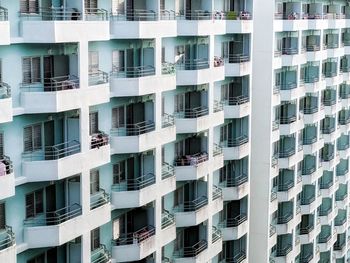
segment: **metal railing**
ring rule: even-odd
[[[311,225],[303,226],[301,226],[299,231],[300,235],[304,235],[308,234],[312,231],[314,230],[314,226],[312,223]]]
[[[111,136],[138,136],[151,132],[155,130],[155,123],[152,121],[149,120],[145,121],[133,124],[127,124],[123,127],[117,128],[113,128],[111,131]]]
[[[332,178],[332,180],[328,180],[326,183],[325,180],[322,180],[324,178],[322,178],[320,184],[320,189],[329,189],[334,183]]]
[[[317,142],[317,136],[313,136],[315,137],[308,138],[304,137],[303,140],[303,145],[310,145],[316,142]]]
[[[165,112],[162,116],[162,128],[171,127],[169,126],[174,126],[175,124],[175,120],[174,116],[166,113]]]
[[[316,197],[315,198],[315,194],[308,196],[302,196],[300,202],[301,205],[309,205],[314,202]]]
[[[12,227],[8,226],[5,226],[5,229],[0,230],[0,251],[4,250],[5,249],[14,245],[15,243],[15,235],[12,230]]]
[[[344,201],[344,200],[348,195],[348,193],[347,192],[341,193],[336,192],[336,193],[335,197],[336,201]]]
[[[109,138],[108,134],[105,133],[101,131],[99,133],[95,134],[94,133],[91,137],[90,149],[99,148],[101,147],[109,144]]]
[[[318,112],[318,106],[310,106],[312,107],[305,108],[303,109],[303,113],[306,114],[313,114],[317,112]]]
[[[321,233],[318,237],[318,243],[326,243],[330,240],[332,236],[330,232],[328,234],[321,236]]]
[[[334,225],[337,226],[341,226],[345,224],[347,220],[346,214],[345,216],[344,216],[340,218],[337,216],[334,220]]]
[[[303,167],[302,170],[302,175],[310,175],[316,171],[316,166],[312,166],[310,167]]]
[[[344,246],[345,248],[346,243],[347,242],[343,241],[342,242],[337,240],[334,244],[333,249],[337,251],[343,250]]]
[[[107,10],[99,8],[85,8],[85,20],[90,21],[106,21],[109,19],[109,15]]]
[[[311,252],[307,253],[308,254],[304,253],[301,253],[300,256],[300,263],[309,263],[313,258],[314,257],[313,252],[309,253]]]
[[[278,191],[280,192],[287,191],[294,187],[295,183],[294,184],[294,180],[289,180],[291,181],[284,182],[280,182],[278,185]]]
[[[321,48],[319,44],[317,45],[306,45],[306,51],[309,52],[313,52],[320,51],[320,47]]]
[[[325,78],[331,78],[337,76],[337,72],[335,71],[327,71],[329,72],[324,72],[323,75]]]
[[[283,247],[279,247],[277,243],[276,256],[278,257],[285,256],[289,254],[292,250],[292,244],[287,244]]]
[[[0,6],[0,21],[8,21],[8,9]]]
[[[298,48],[296,47],[284,47],[286,48],[282,48],[282,55],[294,55],[298,54]]]
[[[208,161],[208,154],[205,152],[201,152],[194,154],[190,155],[180,156],[176,157],[175,161],[174,162],[174,166],[197,166],[201,163]]]
[[[51,7],[53,8],[34,8],[37,10],[31,10],[27,12],[20,12],[19,15],[22,19],[30,20],[55,21],[67,21],[82,20],[82,15],[80,11],[76,8]]]
[[[76,89],[80,88],[80,81],[78,77],[74,75],[68,75],[64,76],[60,76],[49,78],[44,78],[43,84],[39,83],[22,83],[20,84],[20,88],[25,92],[36,92],[40,91],[49,92],[54,92],[67,90]]]
[[[228,57],[225,58],[227,64],[228,63],[240,63],[249,62],[250,60],[250,56],[245,54],[229,54]]]
[[[246,252],[244,250],[240,250],[242,251],[237,252],[232,256],[234,257],[226,257],[226,262],[233,263],[239,263],[243,262],[246,258]]]
[[[295,82],[291,82],[287,83],[283,83],[280,85],[280,89],[283,90],[289,90],[296,89],[297,87],[297,83]]]
[[[249,96],[247,95],[238,95],[240,96],[230,97],[228,98],[223,100],[223,103],[226,105],[231,105],[229,106],[236,105],[241,105],[249,102],[250,100]]]
[[[222,198],[223,194],[222,196],[222,189],[218,187],[215,185],[213,185],[213,187],[212,191],[213,191],[212,195],[212,199],[213,201],[217,199]]]
[[[339,43],[327,43],[323,44],[323,49],[334,49],[339,47]]]
[[[95,193],[90,196],[90,210],[92,210],[101,206],[105,205],[105,204],[109,203],[110,199],[110,197],[108,193],[106,193],[104,189],[99,189],[99,191]]]
[[[3,176],[13,173],[13,164],[9,157],[4,155],[0,157],[3,159],[0,159],[0,164],[2,164],[2,166],[0,168],[0,177]]]
[[[1,82],[0,83],[0,99],[4,99],[12,97],[11,96],[11,88],[7,83]]]
[[[180,70],[195,70],[208,69],[209,67],[209,60],[206,58],[199,58],[197,59],[191,59],[179,60],[176,64],[177,69]]]
[[[185,10],[184,13],[180,14],[178,14],[177,19],[182,20],[209,20],[213,19],[213,13],[206,10]]]
[[[89,72],[88,85],[91,86],[102,84],[105,84],[109,82],[109,77],[108,73],[104,72],[100,70],[93,72]]]
[[[157,21],[159,18],[159,14],[153,10],[140,9],[136,9],[120,10],[116,9],[115,11],[114,9],[110,15],[112,20],[121,21]]]
[[[246,135],[241,135],[234,138],[230,139],[228,139],[225,144],[225,142],[223,143],[224,147],[238,147],[243,145],[249,142],[249,137]]]
[[[330,99],[324,98],[323,100],[323,104],[326,106],[332,106],[336,104],[336,98],[328,98]]]
[[[321,159],[323,162],[327,162],[333,160],[334,158],[334,152],[328,153],[330,152],[326,153],[323,153],[322,151]]]
[[[326,216],[332,211],[332,207],[330,206],[326,208],[323,208],[322,205],[318,211],[319,216]]]
[[[278,216],[277,220],[277,224],[285,224],[292,220],[293,218],[293,214],[292,212],[290,213],[286,213],[288,214]]]
[[[307,84],[311,84],[315,83],[319,81],[319,77],[317,76],[306,76],[308,77],[304,77],[304,78],[300,80]]]
[[[217,227],[213,226],[212,227],[212,243],[214,243],[221,239],[222,237],[222,232]]]
[[[81,215],[82,213],[82,208],[80,204],[75,203],[69,206],[61,208],[55,211],[49,212],[45,212],[39,216],[37,217],[29,218],[25,220],[24,221],[24,226],[28,227],[43,226],[58,225]]]
[[[297,120],[296,116],[286,116],[288,117],[281,116],[279,120],[279,121],[281,125],[286,124],[290,124],[296,121]]]
[[[101,244],[99,248],[96,249],[91,252],[91,263],[109,263],[111,259],[111,255],[109,251],[107,249],[105,245]]]
[[[174,75],[176,72],[176,65],[174,63],[164,62],[162,64],[162,74],[165,75]]]
[[[23,152],[22,157],[27,161],[51,160],[56,160],[73,155],[81,152],[81,147],[80,142],[76,140],[72,140],[72,141],[62,143],[51,146],[47,146],[43,148],[45,149],[35,151],[27,152]]]
[[[218,156],[223,154],[223,151],[222,147],[217,144],[214,144],[213,147],[213,157]]]
[[[330,126],[326,127],[321,127],[321,130],[323,134],[330,134],[334,132],[335,130],[335,126],[331,127],[333,126]]]
[[[183,247],[183,249],[174,252],[174,257],[177,258],[195,257],[199,255],[202,252],[207,249],[208,245],[206,240],[200,240],[200,241],[191,246],[185,247]]]
[[[115,240],[112,240],[112,246],[118,246],[135,244],[139,244],[154,236],[155,236],[155,227],[151,225],[148,225],[134,232],[130,233],[124,233],[120,234],[119,238]]]
[[[175,11],[173,10],[160,10],[160,20],[175,20],[177,15]]]
[[[152,173],[148,173],[148,174],[140,176],[140,177],[129,179],[127,179],[121,183],[112,185],[111,190],[114,191],[118,192],[125,191],[138,191],[154,184],[155,184],[155,175]]]
[[[223,107],[224,107],[223,103],[220,101],[214,100],[213,110],[215,114],[217,112],[223,111]]]
[[[237,227],[243,223],[247,221],[248,217],[247,214],[243,213],[239,214],[232,218],[228,218],[221,223],[220,222],[220,227],[225,228]]]
[[[248,182],[248,175],[244,173],[241,173],[236,176],[237,175],[231,175],[227,177],[226,181],[223,181],[221,184],[222,186],[227,187],[237,187],[247,182]]]
[[[174,215],[172,215],[169,211],[165,210],[163,210],[161,218],[161,229],[164,229],[170,226],[175,224],[175,219]]]
[[[205,196],[201,196],[191,201],[184,201],[183,204],[182,204],[175,208],[174,209],[175,212],[193,212],[197,211],[202,208],[208,205],[208,198]]]
[[[339,116],[338,123],[341,125],[346,125],[350,123],[350,117],[348,116]]]
[[[164,180],[175,175],[175,171],[174,166],[173,166],[166,162],[163,162],[162,167],[162,180]]]
[[[119,68],[121,67],[113,67],[113,69],[111,73],[110,74],[112,78],[138,78],[142,77],[151,76],[155,75],[155,67],[150,65],[145,65],[145,66],[125,67]]]
[[[276,234],[276,227],[274,225],[270,224],[269,232],[269,236],[271,237]]]
[[[342,176],[346,175],[349,171],[350,170],[346,167],[347,168],[339,168],[337,167],[336,171],[336,175],[338,176]]]
[[[279,154],[279,158],[287,158],[293,156],[296,152],[296,151],[295,147],[289,147],[291,148],[284,149],[280,149]]]

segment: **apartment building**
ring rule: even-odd
[[[253,26],[253,0],[0,0],[0,262],[21,263],[89,262],[93,263],[120,262],[255,262],[248,259],[250,207],[250,146]]]
[[[349,65],[349,30],[350,7],[348,1],[267,1],[255,0],[254,21],[252,112],[252,137],[250,195],[251,204],[249,257],[251,262],[320,262],[349,262],[349,227],[348,223],[349,207],[348,193],[349,149]],[[263,4],[264,10],[258,9]]]

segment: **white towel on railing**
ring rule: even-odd
[[[0,162],[0,176],[5,176],[6,174],[6,165],[4,163]]]

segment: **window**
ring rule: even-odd
[[[42,189],[33,192],[26,195],[25,199],[26,203],[26,218],[28,218],[35,217],[36,215],[44,212],[43,203],[43,191]]]
[[[185,140],[177,142],[175,144],[175,156],[184,156],[185,154]]]
[[[126,180],[125,161],[122,161],[113,165],[113,184],[119,184],[125,181]]]
[[[97,4],[97,0],[85,0],[85,8],[88,9],[97,9],[98,5]]]
[[[38,0],[20,0],[20,12],[23,13],[38,13],[39,8],[39,4]]]
[[[228,58],[229,56],[229,42],[222,42],[222,57],[224,58]]]
[[[125,127],[125,111],[124,106],[119,106],[121,107],[113,108],[112,111],[112,128],[118,128]]]
[[[94,113],[90,113],[89,116],[90,131],[90,135],[95,134],[99,132],[98,127],[98,112],[92,112]]]
[[[99,69],[99,55],[97,51],[90,51],[89,54],[89,73],[97,73]]]
[[[91,251],[93,251],[98,248],[99,248],[100,244],[100,235],[99,228],[97,228],[91,231]]]
[[[35,124],[25,127],[24,128],[23,136],[24,142],[24,152],[30,152],[42,149],[42,131],[41,124]]]
[[[4,229],[6,225],[5,208],[5,203],[0,203],[0,229]]]
[[[90,171],[90,194],[93,194],[99,191],[100,186],[99,185],[99,170],[94,170]]]
[[[175,112],[183,112],[185,109],[185,94],[183,93],[184,94],[179,94],[175,95],[174,100],[175,98]]]
[[[112,53],[112,71],[115,72],[124,72],[125,70],[125,51],[123,50],[114,50]]]
[[[41,61],[40,57],[28,57],[26,58],[22,58],[22,76],[23,80],[22,80],[24,84],[28,84],[41,82]]]
[[[226,125],[221,127],[220,128],[220,141],[222,142],[227,140],[228,138],[228,125]]]

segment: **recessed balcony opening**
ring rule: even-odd
[[[280,202],[278,203],[277,218],[277,224],[286,224],[292,220],[294,215],[293,214],[294,205],[293,201],[288,201],[286,202]]]
[[[350,96],[350,85],[349,85],[345,83],[341,83],[339,86],[339,97],[344,100],[348,99]]]
[[[76,176],[68,179],[58,181],[51,185],[33,192],[26,194],[26,204],[24,226],[29,229],[33,227],[33,232],[36,227],[49,226],[57,226],[74,219],[82,214],[81,200],[81,187],[80,176]]]
[[[177,232],[176,240],[179,241],[175,243],[174,254],[173,256],[176,258],[193,258],[197,257],[204,251],[208,248],[208,241],[207,226],[202,223],[201,224],[194,226],[184,228]]]
[[[319,235],[318,234],[318,238],[317,242],[323,244],[321,243],[326,243],[331,239],[332,235],[332,227],[329,225],[321,225],[321,231]]]
[[[325,30],[323,37],[323,49],[331,49],[338,48],[339,46],[339,30],[329,29],[327,30]]]
[[[250,83],[249,76],[244,76],[242,77],[235,77],[231,79],[229,83],[223,84],[221,86],[221,101],[224,105],[231,106],[236,106],[244,104],[249,102],[250,100],[250,90],[249,85]]]
[[[341,109],[338,114],[338,123],[341,125],[346,125],[350,123],[350,111],[346,109]]]
[[[301,235],[306,235],[310,233],[310,232],[314,230],[315,224],[315,218],[314,214],[308,214],[306,215],[302,215],[301,217],[301,221],[298,225],[297,228],[300,236]]]
[[[277,181],[278,181],[278,191],[281,192],[287,191],[294,187],[295,183],[295,178],[294,180],[295,174],[294,170],[288,169],[280,169],[280,170]]]
[[[243,20],[248,20],[252,19],[252,1],[250,0],[217,0],[219,1],[214,1],[214,15],[215,19],[219,19],[236,20],[238,19]]]
[[[335,156],[335,145],[330,143],[325,143],[324,147],[320,150],[320,157],[323,163],[324,162],[328,162],[333,160]]]
[[[336,176],[346,176],[348,174],[349,170],[349,160],[347,159],[340,159],[340,161],[336,168]]]
[[[174,114],[175,118],[180,119],[187,119],[198,118],[209,114],[208,103],[208,85],[200,85],[202,86],[181,87],[179,93],[175,95],[175,110]]]
[[[36,124],[26,126],[23,130],[24,132],[24,150],[22,156],[25,162],[45,161],[52,160],[57,160],[80,153],[80,113],[76,110],[48,116],[46,121]]]
[[[93,149],[98,149],[109,144],[109,137],[105,132],[100,130],[99,125],[99,112],[94,110],[90,108],[89,117],[89,133],[91,137],[90,148]]]
[[[281,90],[292,90],[297,88],[297,67],[283,67],[279,70],[276,70],[275,73],[275,88]]]
[[[307,30],[302,32],[302,47],[304,51],[311,52],[320,51],[321,43],[321,31],[319,30]]]
[[[303,205],[309,205],[315,201],[316,195],[316,187],[313,185],[303,185],[302,191],[300,194],[300,204]]]
[[[90,209],[92,210],[99,207],[103,206],[109,203],[110,201],[110,197],[108,193],[100,186],[100,173],[99,169],[92,169],[94,170],[90,170]]]
[[[342,29],[341,34],[341,42],[342,46],[348,47],[349,45],[350,47],[350,30],[348,29]]]
[[[279,235],[277,236],[277,240],[275,256],[278,257],[286,257],[293,249],[293,234],[285,234],[283,235]]]
[[[245,235],[240,238],[236,240],[232,240],[228,241],[223,244],[223,248],[221,254],[222,259],[223,257],[224,262],[243,262],[247,257],[247,235]]]
[[[303,113],[306,115],[309,114],[313,114],[319,111],[318,102],[318,94],[314,94],[310,93],[312,94],[307,94],[305,97],[300,100],[300,104],[299,106],[302,111],[303,109]]]
[[[288,158],[294,155],[296,151],[296,143],[294,135],[290,136],[281,136],[279,142],[279,158]]]
[[[300,3],[294,2],[296,3],[290,2],[282,2],[284,3],[278,2],[276,0],[276,8],[275,6],[276,11],[275,15],[275,19],[280,19],[291,20],[300,19],[301,17],[301,7]]]
[[[310,145],[316,143],[317,141],[318,136],[317,135],[318,131],[318,127],[315,123],[315,125],[306,125],[304,129],[303,130],[303,134],[302,132],[303,138],[303,145]]]
[[[108,73],[101,70],[100,71],[99,58],[99,51],[94,50],[90,42],[89,44],[88,71],[88,85],[90,86],[94,86],[108,83],[109,82],[109,78]]]
[[[251,46],[250,42],[251,42],[250,38],[251,38],[250,34],[234,34],[232,35],[228,35],[224,37],[221,37],[221,47],[222,45],[221,52],[221,56],[225,61],[227,63],[241,63],[250,61],[250,46]]]
[[[317,212],[318,210],[318,216],[322,217],[323,216],[327,216],[332,212],[333,206],[333,202],[332,198],[322,198],[322,204],[318,207]]]
[[[334,243],[333,248],[334,251],[342,251],[346,246],[347,241],[346,237],[346,233],[338,233],[337,236],[336,242]]]
[[[349,73],[350,71],[350,56],[348,55],[344,55],[344,56],[340,58],[340,72],[343,73]]]
[[[245,197],[239,200],[231,201],[225,203],[223,210],[220,213],[220,226],[224,228],[238,227],[238,226],[242,224],[248,220],[248,199],[249,198]]]
[[[126,1],[120,1],[118,4],[117,2],[112,4],[112,20],[131,21],[155,21],[160,19],[160,15],[157,11],[157,7],[158,3],[154,0],[130,0]],[[166,14],[165,9],[164,2],[163,0],[163,5],[160,9],[164,11],[160,14]],[[175,10],[171,14],[173,20],[175,17]],[[174,8],[171,9],[174,10]],[[170,10],[169,13],[170,15]]]
[[[332,106],[336,104],[337,100],[337,91],[336,86],[331,86],[333,87],[327,87],[322,93],[321,99],[323,103],[323,105],[328,106]]]
[[[348,149],[349,149],[349,135],[341,134],[342,135],[338,138],[337,143],[337,150],[340,151],[344,151]]]
[[[348,195],[347,184],[339,184],[339,187],[337,191],[336,190],[335,200],[338,202],[343,202]]]
[[[324,60],[322,63],[322,76],[326,78],[331,78],[337,76],[338,70],[338,59],[336,58],[331,58]]]
[[[12,230],[12,227],[7,225],[6,222],[6,216],[5,211],[6,207],[6,203],[2,202],[0,204],[0,217],[1,215],[3,219],[0,223],[0,253],[11,247],[15,245],[15,236]]]
[[[174,165],[175,167],[190,166],[196,166],[202,163],[207,162],[209,157],[208,152],[207,137],[203,135],[199,136],[194,136],[190,137],[178,142],[176,142],[175,147],[175,156]]]
[[[347,210],[345,209],[338,209],[338,213],[334,220],[334,225],[337,226],[342,226],[346,223],[347,219]]]
[[[248,157],[238,160],[232,160],[225,162],[224,167],[223,166],[220,170],[219,187],[238,187],[243,184],[248,182]]]
[[[331,134],[335,131],[336,123],[335,116],[326,116],[325,118],[321,120],[321,128],[322,134]]]
[[[153,100],[147,98],[143,99],[138,99],[139,102],[135,102],[136,98],[129,101],[132,103],[125,105],[117,106],[112,109],[112,125],[111,136],[138,136],[149,133],[155,130],[154,115],[154,104]]]
[[[306,64],[302,65],[301,64],[300,73],[300,81],[306,84],[314,83],[318,82],[320,78],[319,69],[319,62],[307,62]]]
[[[300,262],[306,263],[311,262],[314,257],[314,251],[313,247],[314,247],[313,241],[312,243],[304,244],[301,245],[300,252],[299,256]]]
[[[279,109],[279,120],[281,125],[288,124],[292,124],[290,123],[296,122],[297,118],[296,119],[297,109],[296,101],[291,101],[293,102],[282,102]]]
[[[220,129],[220,145],[223,147],[238,147],[243,145],[249,142],[249,118],[247,117],[243,117],[245,118],[234,119],[224,124]]]
[[[100,7],[103,6],[104,6],[103,0],[84,0],[84,6],[85,16],[85,20],[90,21],[107,21],[109,17],[109,11],[103,8]],[[51,1],[53,0],[48,0]]]
[[[115,48],[112,55],[113,56],[111,78],[138,78],[150,76],[155,75],[155,41],[151,39],[147,39],[137,40],[120,40],[112,44]]]
[[[294,55],[298,54],[299,50],[298,47],[298,43],[299,33],[294,31],[284,31],[286,32],[282,32],[276,33],[276,36],[275,55]]]
[[[310,175],[316,171],[316,163],[317,159],[315,155],[305,155],[303,160],[302,163],[302,174],[303,176],[307,176]]]
[[[210,1],[206,0],[202,1],[187,0],[180,4],[182,4],[180,12],[179,19],[194,20],[211,20],[213,15],[211,11],[212,7]]]
[[[324,19],[344,19],[345,17],[345,6],[343,6],[339,4],[329,3],[331,4],[324,4],[323,7],[323,15]]]

